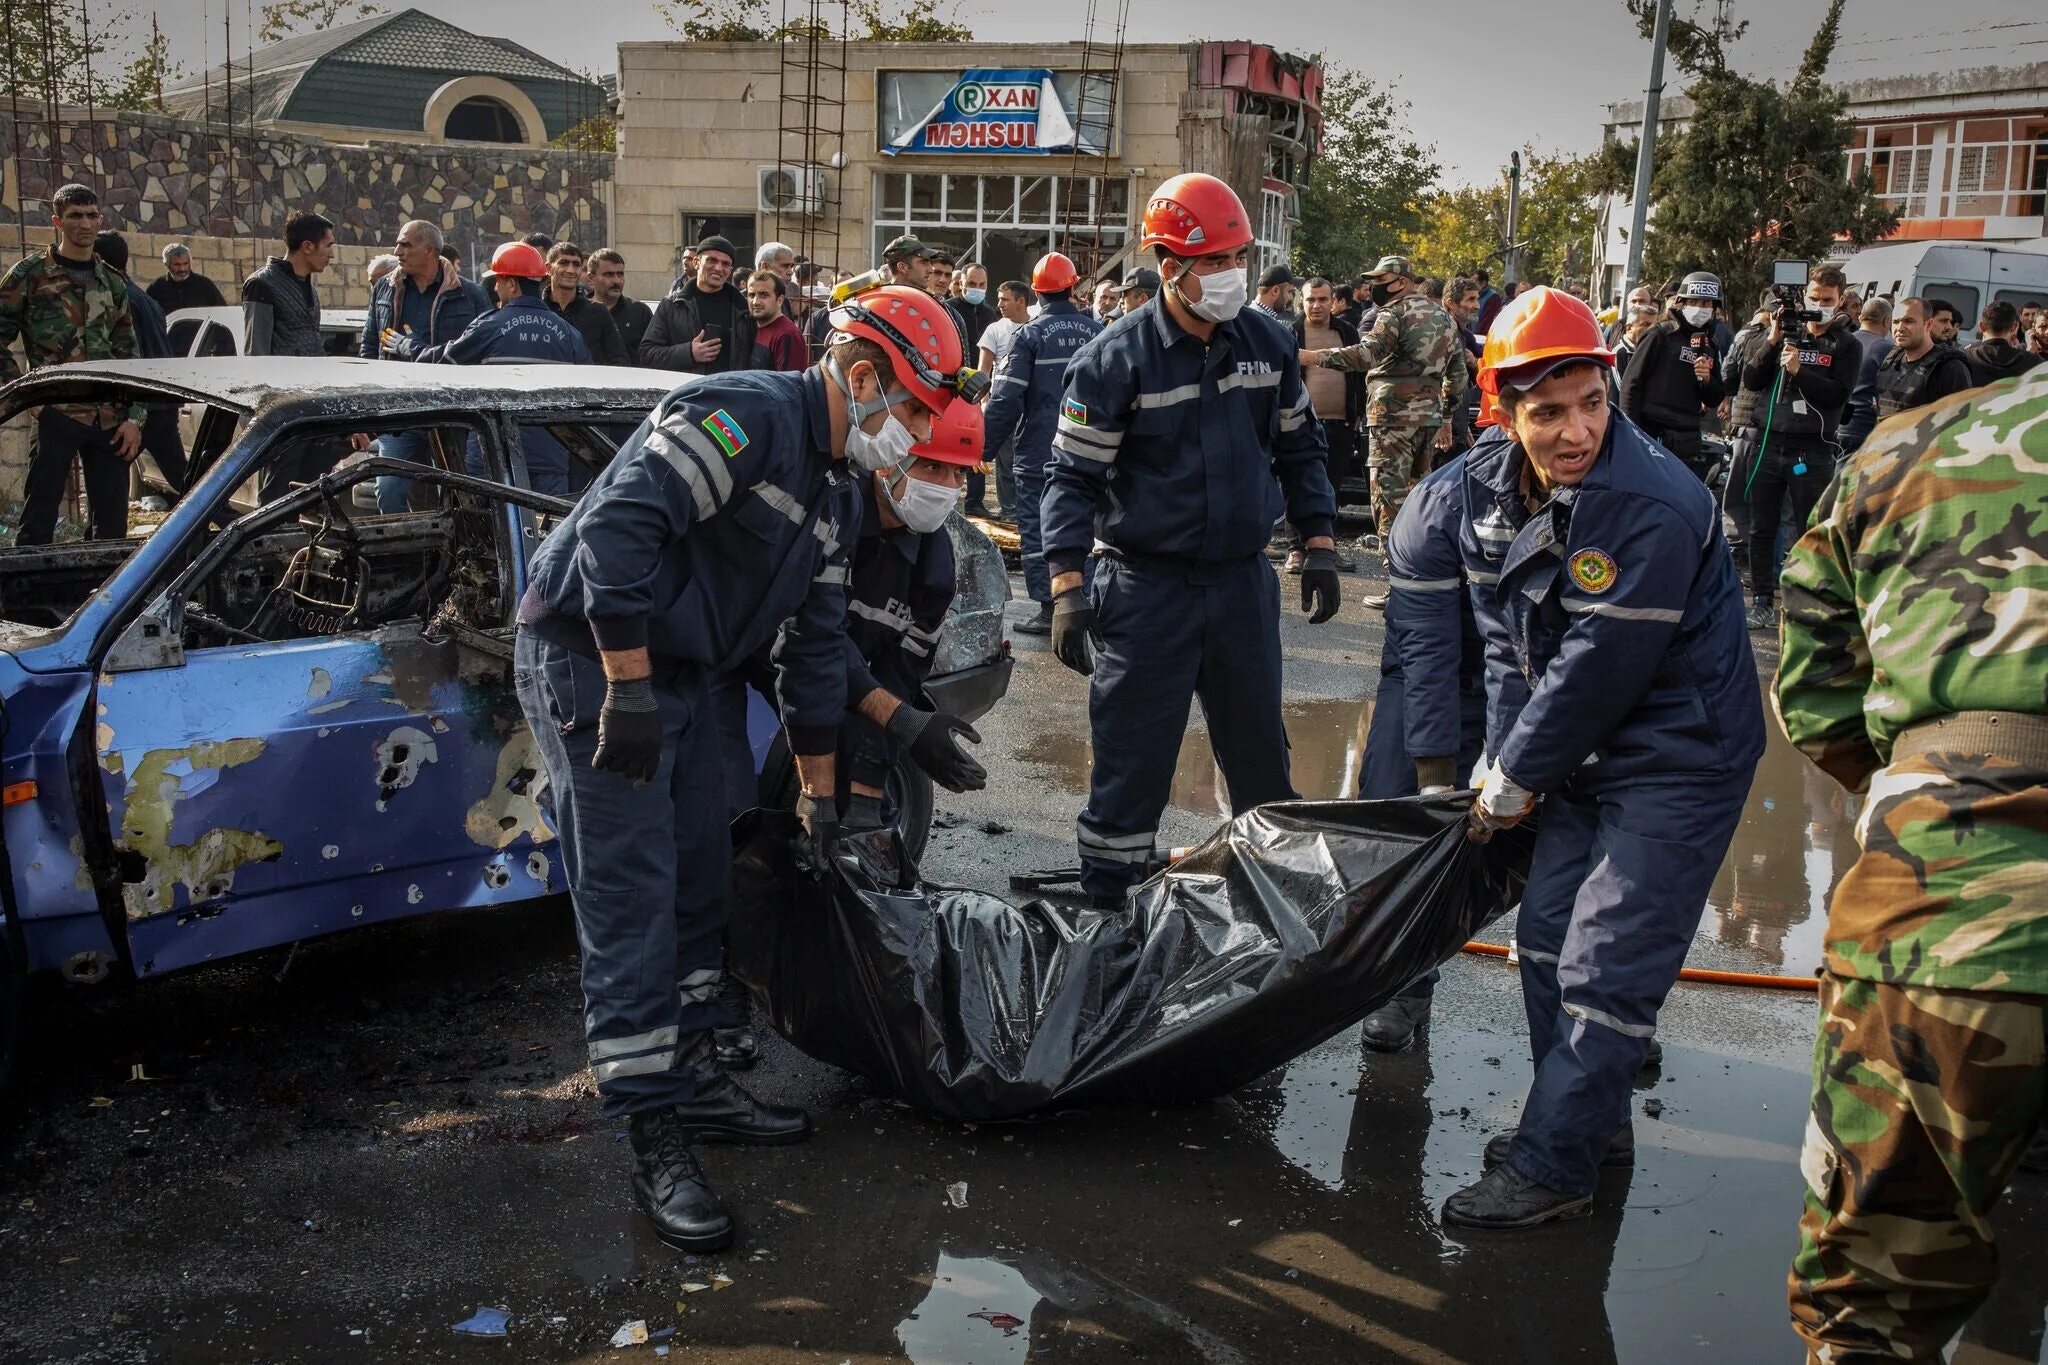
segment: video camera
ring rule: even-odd
[[[1821,313],[1805,307],[1805,293],[1811,268],[1806,261],[1793,259],[1773,262],[1770,288],[1775,301],[1772,306],[1773,317],[1781,331],[1790,332],[1801,324],[1821,321]]]

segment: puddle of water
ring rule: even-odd
[[[1713,887],[1692,956],[1691,965],[1809,974],[1820,962],[1828,892],[1856,858],[1854,827],[1859,802],[1823,775],[1785,740],[1774,721],[1766,720],[1767,742],[1732,846]],[[1336,797],[1353,794],[1372,716],[1371,700],[1318,699],[1291,703],[1284,710],[1296,788],[1308,798]],[[1183,743],[1170,800],[1176,809],[1220,821],[1227,815],[1227,796],[1204,730],[1192,726]],[[1017,757],[1036,767],[1060,790],[1085,798],[1092,752],[1085,733],[1043,734],[1018,751]]]
[[[1016,1268],[989,1258],[962,1258],[940,1251],[932,1277],[930,1293],[896,1329],[897,1341],[913,1365],[953,1365],[968,1361],[981,1365],[1027,1360],[1031,1344],[1031,1316],[1042,1297]]]

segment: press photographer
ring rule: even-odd
[[[1825,264],[1808,270],[1802,261],[1781,261],[1774,266],[1772,320],[1747,343],[1741,357],[1738,385],[1757,415],[1755,428],[1736,437],[1724,507],[1744,534],[1747,563],[1741,566],[1752,598],[1747,620],[1750,630],[1777,630],[1778,531],[1789,493],[1791,526],[1803,527],[1834,470],[1836,430],[1862,356],[1851,320],[1839,309],[1847,280],[1840,269]]]

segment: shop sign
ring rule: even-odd
[[[886,153],[948,153],[1040,155],[1074,150],[1075,127],[1057,92],[1050,69],[975,69],[965,71],[926,116],[907,125],[881,149]]]

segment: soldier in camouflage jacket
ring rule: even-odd
[[[1367,420],[1374,520],[1383,546],[1408,491],[1428,472],[1433,450],[1449,447],[1447,423],[1469,383],[1469,368],[1456,321],[1418,288],[1406,257],[1383,257],[1372,273],[1373,299],[1380,309],[1372,326],[1357,345],[1301,354],[1302,364],[1367,373]],[[1368,605],[1384,605],[1384,598],[1367,598]]]
[[[1801,1164],[1808,1186],[1789,1288],[1794,1327],[1814,1360],[1935,1359],[1992,1290],[1998,1265],[1988,1218],[2043,1115],[2048,974],[2048,374],[2038,373],[1938,401],[1879,426],[1828,489],[1784,569],[1783,662],[1776,685],[1779,719],[1789,739],[1848,790],[1868,793],[1858,832],[1862,855],[1833,891],[1826,939],[1811,1115]]]
[[[18,338],[30,369],[79,361],[136,358],[140,353],[124,277],[94,255],[94,240],[102,220],[95,195],[84,186],[66,185],[54,197],[52,222],[59,239],[42,254],[23,258],[0,281],[0,383],[18,378],[21,372],[8,346]],[[128,464],[140,450],[143,404],[60,404],[40,410],[17,544],[47,544],[53,535],[62,490],[74,457],[82,463],[94,539],[118,538],[126,534]]]

